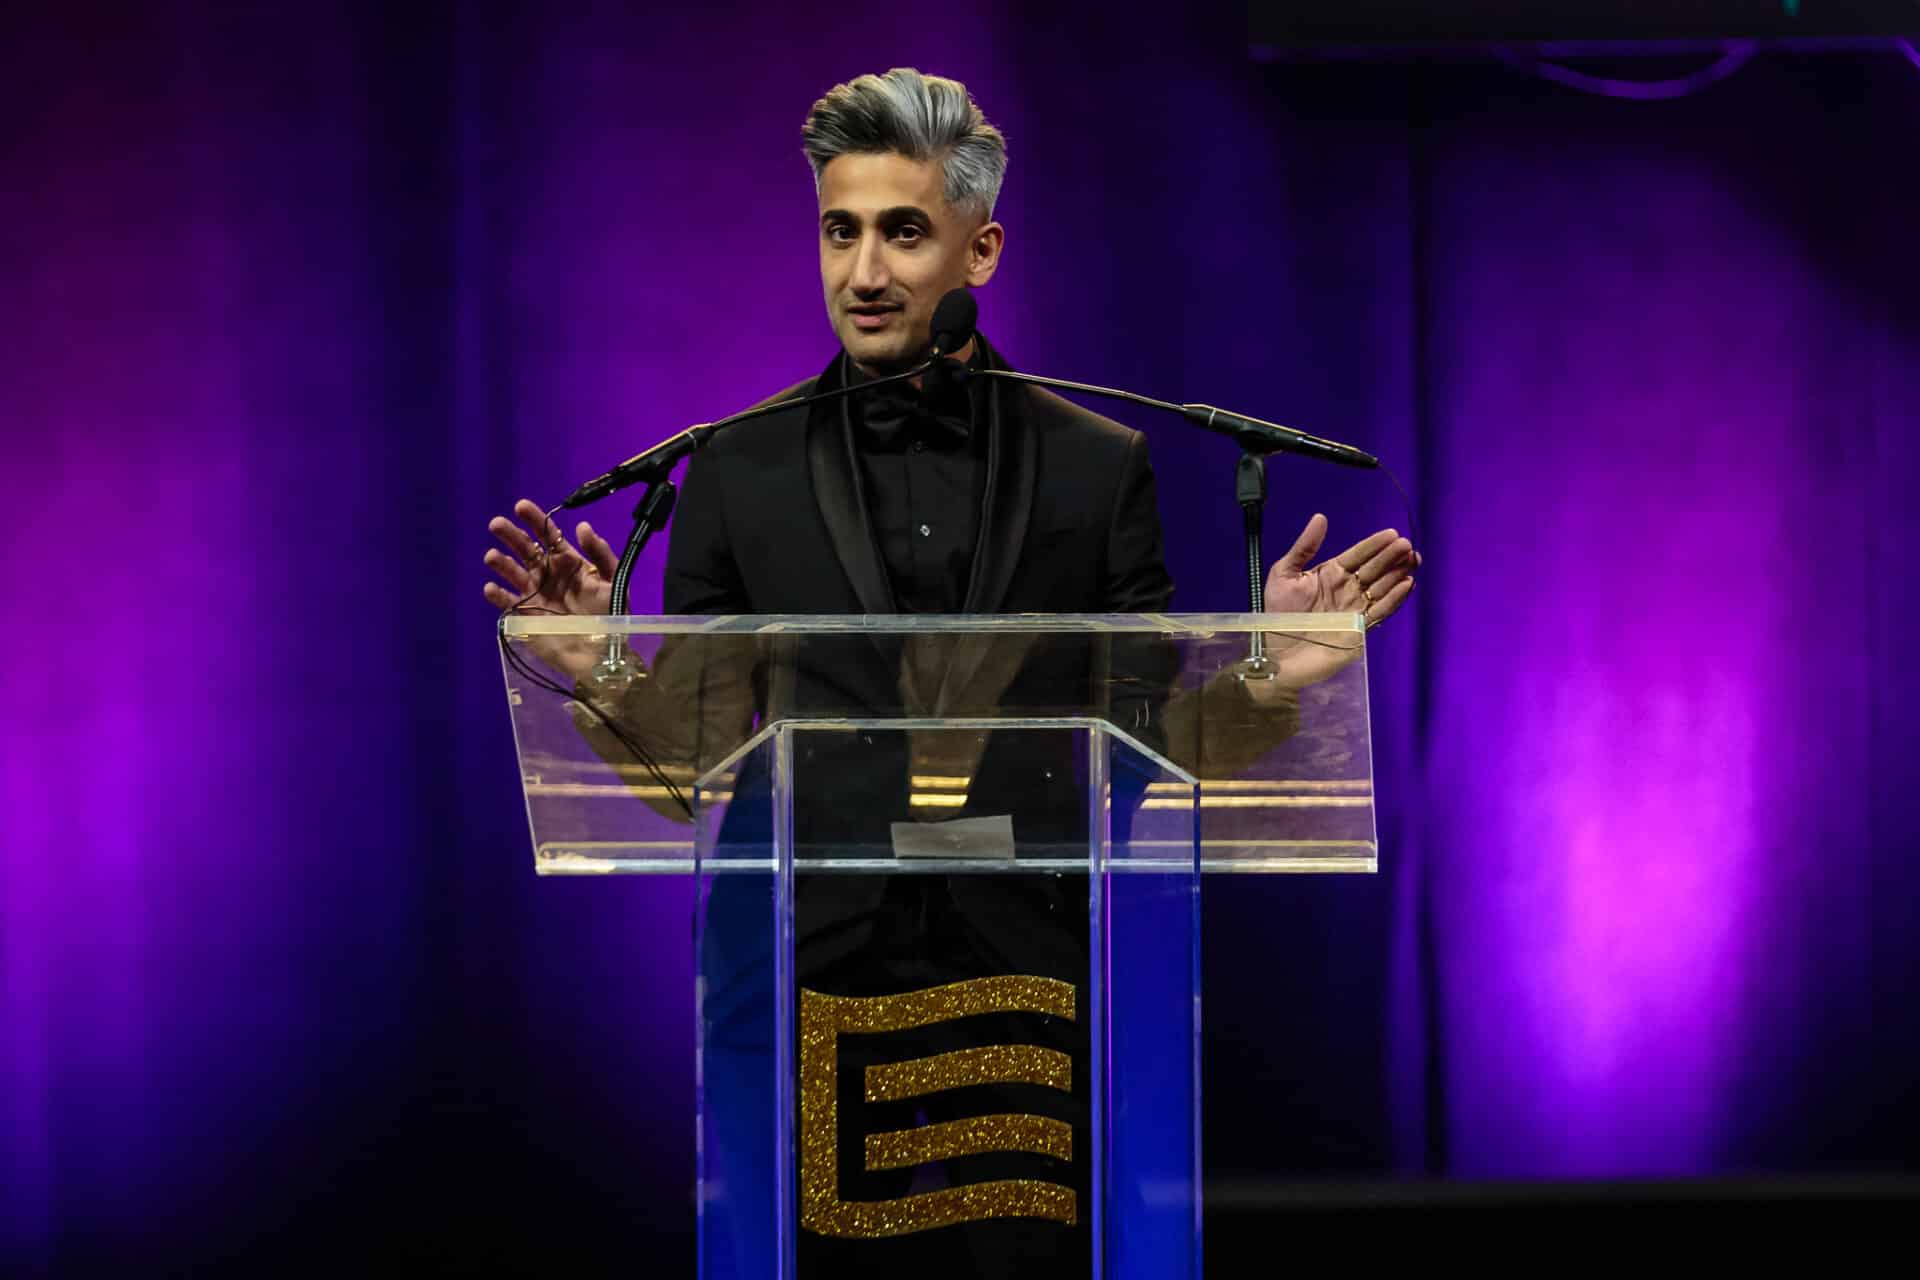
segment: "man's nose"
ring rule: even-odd
[[[862,238],[856,250],[850,286],[855,293],[864,296],[883,294],[891,282],[884,256],[884,239],[879,236],[867,236]]]

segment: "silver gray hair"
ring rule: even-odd
[[[950,206],[990,220],[1006,170],[1005,138],[984,116],[961,82],[897,67],[882,76],[866,75],[832,88],[811,107],[802,130],[804,150],[815,174],[816,190],[827,163],[844,154],[898,153],[918,161],[938,160],[942,167],[945,197]]]

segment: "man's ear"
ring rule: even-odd
[[[987,283],[996,271],[1005,240],[1004,227],[996,222],[988,222],[976,230],[970,239],[968,247],[967,284],[971,287],[978,287]]]

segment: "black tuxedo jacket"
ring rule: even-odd
[[[719,432],[689,464],[671,533],[663,607],[670,614],[889,614],[897,609],[867,509],[846,397],[746,422]],[[1043,390],[1005,380],[984,379],[973,429],[987,432],[985,492],[965,608],[968,613],[1161,612],[1172,596],[1145,437]],[[1172,678],[1170,649],[1145,637],[1123,637],[1123,656],[1099,636],[1065,641],[884,641],[854,636],[760,645],[716,663],[716,647],[702,646],[701,672],[674,671],[691,647],[658,657],[660,684],[683,690],[680,723],[702,726],[709,740],[674,753],[706,761],[744,738],[746,705],[764,716],[952,715],[1081,710],[1112,687],[1115,662],[1126,669],[1125,687],[1150,690],[1138,709],[1115,712],[1141,728]],[[928,772],[970,777],[965,808],[937,810],[938,817],[1009,815],[1021,854],[1085,849],[1084,769],[1070,734],[1023,731],[975,735],[879,732],[803,735],[796,759],[796,845],[801,856],[890,856],[892,824],[929,816],[909,805],[911,776]],[[1084,888],[1024,878],[1020,888],[998,876],[961,876],[951,882],[954,899],[988,933],[1027,933],[1037,917],[1084,917]],[[720,839],[749,846],[766,842],[765,771],[749,762],[737,782]],[[844,925],[878,892],[832,876],[838,887],[800,887]],[[845,384],[847,359],[840,354],[821,375],[773,397],[785,401]],[[835,931],[835,953],[859,944],[858,928]],[[1007,367],[981,338],[986,367]]]
[[[862,494],[846,397],[750,421],[718,433],[688,467],[666,569],[664,603],[666,613],[886,614],[897,611]],[[986,415],[988,481],[965,613],[1158,611],[1167,607],[1173,588],[1162,558],[1160,525],[1144,436],[1040,389],[1003,380],[987,380]],[[844,386],[847,360],[842,353],[818,376],[772,398],[788,400]],[[987,367],[1006,368],[1004,361],[980,338]]]
[[[688,467],[665,575],[664,608],[674,614],[890,614],[896,606],[863,494],[847,400],[842,398],[775,414],[720,431]],[[965,609],[969,613],[1098,613],[1164,611],[1172,593],[1144,436],[1037,388],[986,378],[975,429],[987,432],[985,492]],[[1071,712],[1103,700],[1112,684],[1112,646],[1089,640],[1035,644],[1012,641],[883,642],[853,636],[762,653],[753,701],[772,715],[981,715],[1008,710]],[[974,757],[963,743],[925,738],[900,744],[899,768],[875,767],[872,740],[850,742],[830,772],[816,752],[815,796],[834,795],[797,834],[821,843],[887,845],[887,823],[907,819],[907,777],[913,772],[973,775],[966,814],[1012,814],[1021,843],[1076,838],[1085,826],[1072,768],[1052,769],[1014,741],[981,742]],[[788,400],[844,385],[847,358],[841,354],[822,375],[774,397]],[[1134,645],[1125,658],[1129,687],[1140,687],[1144,646]],[[986,366],[1006,367],[981,338]],[[857,776],[839,769],[864,752]],[[1149,715],[1131,710],[1119,713],[1136,725]],[[738,730],[722,724],[721,741]]]

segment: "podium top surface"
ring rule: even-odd
[[[878,635],[1092,633],[1204,636],[1264,633],[1312,634],[1365,632],[1364,616],[1357,613],[1046,614],[893,614],[871,615],[577,616],[505,615],[500,622],[506,636],[581,635],[740,635],[869,633]]]

